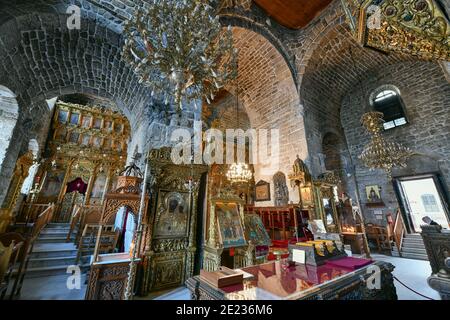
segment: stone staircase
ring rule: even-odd
[[[31,254],[25,278],[45,277],[63,274],[67,274],[67,267],[75,264],[77,254],[78,250],[74,242],[74,234],[69,242],[65,240],[69,231],[69,223],[50,223],[41,233],[36,241]],[[89,257],[82,257],[81,262],[82,270],[88,267]]]
[[[420,234],[406,234],[403,239],[401,250],[401,257],[410,259],[423,260],[428,260],[428,258],[424,244],[422,238]],[[396,247],[394,245],[392,252],[392,256],[400,256]]]

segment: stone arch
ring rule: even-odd
[[[321,35],[317,43],[313,45],[315,49],[311,53],[302,78],[300,92],[301,99],[305,112],[305,121],[308,125],[307,130],[309,153],[315,155],[321,152],[320,148],[323,136],[328,131],[332,131],[343,137],[345,136],[341,121],[342,102],[346,95],[360,89],[366,91],[364,79],[376,77],[379,71],[396,64],[414,60],[413,57],[395,53],[385,55],[369,48],[362,48],[351,35],[346,25],[342,21],[336,20],[336,25],[329,27],[327,33]],[[311,167],[314,174],[320,173],[320,160],[313,157]],[[359,102],[362,110],[368,108],[368,94]],[[360,122],[358,117],[354,122]]]
[[[272,43],[263,36],[251,30],[240,27],[233,27],[232,29],[235,46],[239,51],[238,61],[239,69],[238,79],[240,91],[239,98],[248,116],[251,128],[256,130],[261,129],[268,130],[268,156],[263,159],[278,165],[270,168],[259,163],[255,164],[255,180],[272,181],[273,176],[276,172],[281,171],[288,174],[298,153],[304,160],[308,154],[304,132],[304,124],[302,111],[299,104],[299,98],[295,82],[288,64],[283,56]],[[271,129],[278,129],[280,140],[279,161],[275,161],[276,157],[270,158],[271,142],[270,138]],[[235,83],[224,87],[230,94],[235,92]]]
[[[239,52],[239,86],[242,93],[240,98],[250,119],[252,129],[278,129],[280,138],[280,166],[268,171],[257,165],[255,167],[256,180],[270,181],[277,170],[288,174],[298,153],[304,160],[308,154],[304,132],[304,124],[302,111],[300,107],[298,94],[292,74],[286,61],[276,48],[264,37],[250,30],[239,27],[232,27],[235,45]]]
[[[369,96],[369,101],[370,105],[373,105],[373,102],[376,96],[383,91],[389,90],[393,91],[399,95],[400,97],[401,95],[400,89],[396,86],[391,84],[384,84],[371,91],[370,95]]]
[[[298,88],[302,87],[303,78],[310,61],[313,57],[315,50],[319,48],[323,38],[327,36],[329,32],[337,28],[341,28],[344,30],[349,30],[344,26],[346,17],[339,2],[335,1],[333,4],[332,2],[322,15],[318,23],[310,24],[305,31],[309,36],[296,51],[295,58],[296,56],[296,66],[298,77]],[[347,36],[352,36],[349,32]]]
[[[1,40],[6,46],[0,46],[0,82],[4,83],[17,93],[19,105],[24,118],[28,115],[33,115],[38,112],[42,114],[48,111],[41,104],[36,102],[62,95],[78,92],[100,96],[114,100],[125,115],[130,116],[135,110],[143,107],[149,101],[148,89],[139,84],[133,72],[121,59],[122,36],[100,19],[95,19],[88,14],[82,18],[83,29],[79,30],[68,30],[65,24],[67,16],[62,13],[38,12],[31,13],[17,13],[16,18],[5,22],[0,26],[0,32],[6,36]],[[7,72],[10,65],[15,65],[15,72]],[[43,20],[52,22],[50,24],[42,23]],[[23,37],[17,38],[16,33]]]
[[[235,27],[246,29],[264,37],[269,42],[275,47],[282,56],[289,67],[296,86],[298,86],[298,80],[297,69],[295,66],[292,51],[287,48],[281,40],[281,34],[277,34],[274,32],[278,29],[268,27],[265,21],[266,17],[258,19],[250,14],[250,16],[244,16],[232,10],[227,10],[227,12],[219,14],[222,25],[227,25],[237,28]],[[294,33],[293,31],[281,26],[281,29],[286,33]],[[265,20],[263,21],[259,21],[257,20]]]

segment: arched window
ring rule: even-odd
[[[12,139],[13,131],[16,125],[19,113],[19,109],[15,94],[10,90],[4,86],[0,85],[0,121],[1,125],[0,136],[0,168],[5,158]]]
[[[28,195],[33,187],[33,182],[36,175],[39,167],[39,163],[33,163],[33,165],[29,168],[28,175],[24,181],[21,189],[21,193],[23,194]],[[30,139],[28,147],[28,150],[32,151],[34,157],[36,158],[38,157],[39,149],[39,145],[36,139]]]
[[[375,110],[384,114],[384,129],[386,130],[401,126],[407,124],[407,119],[404,111],[404,107],[402,99],[398,91],[390,88],[386,88],[376,91],[372,96],[371,103]]]

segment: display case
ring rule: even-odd
[[[302,264],[289,265],[285,260],[271,262],[256,266],[247,267],[242,269],[247,275],[242,284],[225,287],[219,289],[212,286],[197,276],[189,279],[186,283],[193,300],[396,300],[397,296],[392,274],[394,266],[388,263],[379,261],[363,263],[355,267],[352,258],[342,258],[347,260],[341,261],[333,260],[332,264],[327,263],[319,267]],[[379,270],[381,279],[379,288],[373,288],[366,284],[372,274],[372,270]]]

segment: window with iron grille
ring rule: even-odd
[[[384,114],[384,118],[385,122],[383,125],[385,130],[391,129],[397,127],[407,124],[408,122],[404,111],[403,102],[399,94],[393,90],[388,90],[380,91],[373,99],[372,104],[375,110]]]

